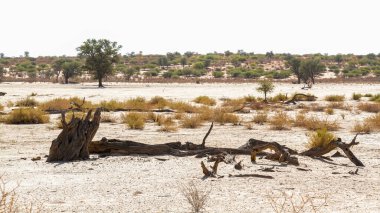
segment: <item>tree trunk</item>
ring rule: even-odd
[[[301,74],[297,75],[297,83],[300,84],[301,83],[301,79],[300,75]]]
[[[69,78],[65,76],[65,84],[68,84],[70,82],[68,80]]]
[[[47,162],[60,161],[64,161],[83,160],[89,158],[89,152],[88,145],[92,140],[96,133],[99,127],[101,111],[98,107],[95,112],[92,120],[90,120],[92,110],[89,111],[84,119],[76,118],[73,116],[70,122],[68,124],[65,120],[65,113],[62,113],[62,123],[63,129],[56,139],[52,141]]]
[[[103,84],[102,83],[102,77],[99,77],[98,80],[98,87],[100,88],[104,88]]]

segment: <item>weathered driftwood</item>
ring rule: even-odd
[[[324,147],[315,147],[301,153],[299,154],[311,157],[320,157],[328,153],[337,148],[340,148],[350,160],[352,162],[357,166],[364,166],[364,165],[353,153],[350,149],[350,147],[359,144],[359,142],[356,142],[356,139],[359,134],[356,134],[355,136],[350,143],[346,143],[342,142],[341,138],[337,138],[337,139],[330,142],[328,146]]]
[[[268,159],[277,161],[281,163],[284,162],[294,165],[299,165],[298,158],[295,157],[290,155],[289,151],[279,144],[280,143],[274,142],[268,142],[262,145],[258,145],[252,148],[251,153],[251,162],[256,163],[256,154],[265,150],[269,149],[275,152],[274,154],[268,155],[265,157]]]
[[[283,102],[286,104],[293,104],[295,105],[298,100],[299,102],[298,97],[302,96],[300,97],[305,97],[311,100],[315,101],[317,98],[317,97],[313,95],[309,95],[301,93],[299,93],[295,94],[290,100]]]
[[[101,110],[97,109],[95,112],[92,120],[90,120],[92,112],[92,110],[89,111],[84,119],[76,118],[73,116],[70,122],[68,124],[65,120],[65,113],[62,113],[62,120],[61,120],[63,129],[56,139],[52,141],[47,162],[60,161],[67,161],[89,159],[89,152],[88,145],[92,140],[96,133],[99,127]]]

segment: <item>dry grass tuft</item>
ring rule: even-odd
[[[372,96],[369,100],[371,101],[380,102],[380,94],[376,94]]]
[[[131,110],[144,111],[148,111],[151,107],[148,103],[145,98],[141,97],[135,97],[137,98],[133,98],[129,99],[123,103],[125,109]]]
[[[146,114],[142,113],[134,112],[131,112],[127,113],[123,113],[121,117],[123,123],[125,123],[128,127],[130,129],[136,129],[140,130],[144,129],[145,126]]]
[[[287,100],[288,100],[287,95],[280,93],[278,94],[273,97],[269,98],[269,102],[283,102]]]
[[[9,114],[5,117],[5,123],[10,124],[39,124],[48,123],[50,119],[49,115],[46,114],[42,111],[38,109],[30,108],[20,108],[14,110]]]
[[[198,115],[184,115],[181,121],[181,126],[184,128],[190,128],[192,129],[200,127],[203,123],[203,122],[202,118]]]
[[[306,116],[306,115],[302,113],[298,113],[295,118],[294,122],[294,126],[299,127],[305,128],[309,130],[313,130],[314,131],[320,129],[326,129],[330,131],[335,131],[339,129],[340,128],[339,123],[335,120],[336,121],[331,121],[326,118],[324,119],[320,119],[316,116],[315,115],[311,116]]]
[[[172,124],[163,124],[159,130],[159,131],[168,132],[174,132],[178,131],[178,127],[176,125]]]
[[[376,114],[372,116],[371,116],[365,120],[366,125],[370,126],[372,130],[373,129],[376,130],[380,130],[380,113],[378,113]]]
[[[185,185],[186,184],[184,184],[180,186],[180,190],[181,194],[185,197],[187,201],[191,206],[192,212],[196,213],[201,212],[204,208],[209,197],[210,191],[211,190],[205,191],[203,191],[199,190],[197,186],[192,181]]]
[[[197,107],[194,106],[188,103],[181,101],[174,101],[169,103],[169,107],[179,113],[195,113],[197,111]]]
[[[334,102],[341,102],[345,100],[345,96],[343,95],[327,95],[329,96],[325,96],[325,101]]]
[[[268,121],[268,112],[266,111],[260,111],[262,112],[257,112],[254,116],[252,121],[257,124],[258,124],[262,125]]]
[[[372,130],[371,125],[366,122],[360,123],[358,122],[357,121],[352,129],[352,132],[359,133],[363,133],[367,134],[371,132]]]
[[[271,129],[278,130],[286,130],[290,129],[291,118],[290,118],[286,112],[282,111],[278,111],[270,118],[269,122],[271,126]]]
[[[103,113],[101,114],[101,118],[100,122],[105,123],[117,123],[117,118],[113,115],[109,113]]]
[[[38,105],[38,103],[35,99],[30,97],[29,95],[28,97],[27,97],[24,99],[22,99],[16,102],[16,106],[19,107],[34,107]]]
[[[317,112],[323,112],[326,107],[318,104],[317,103],[313,103],[309,105],[309,109],[312,111]]]
[[[211,106],[215,106],[216,104],[216,103],[215,99],[211,98],[207,96],[199,96],[193,100],[195,103]]]
[[[124,104],[122,104],[124,103],[119,101],[112,99],[114,100],[106,101],[101,101],[99,105],[104,109],[108,111],[117,111],[124,110],[125,108]]]
[[[168,106],[169,102],[169,101],[164,98],[160,96],[155,96],[150,99],[149,103],[153,108],[162,109],[163,109]]]
[[[55,111],[66,110],[76,106],[72,106],[76,104],[78,105],[82,105],[82,108],[85,109],[89,109],[94,107],[94,105],[89,101],[85,101],[84,105],[83,103],[83,99],[82,99],[78,97],[72,97],[68,99],[64,98],[58,98],[39,104],[38,108],[44,111]]]
[[[232,112],[233,111],[238,110],[242,108],[243,107],[245,102],[245,98],[241,98],[237,99],[225,99],[222,104],[223,107],[230,108]]]
[[[325,110],[326,114],[331,115],[335,114],[334,113],[334,109],[332,108],[326,108]]]
[[[377,113],[380,112],[380,103],[359,103],[357,107],[358,107],[359,110],[373,113]]]
[[[234,125],[239,125],[241,120],[240,117],[232,113],[229,113],[228,110],[227,110],[223,108],[218,108],[214,110],[214,116],[213,114],[214,121],[222,125],[229,123],[233,124]]]
[[[319,147],[324,148],[328,147],[331,141],[335,140],[336,138],[334,134],[329,132],[328,131],[326,128],[322,128],[324,129],[319,129],[309,135],[309,140],[307,146],[309,148],[315,148]]]
[[[352,100],[360,101],[360,99],[364,96],[362,94],[358,93],[353,93],[352,96]]]
[[[316,96],[315,96],[312,94],[310,93],[305,94],[309,96],[308,97],[306,96],[297,96],[295,100],[296,101],[314,101],[316,100]],[[290,97],[294,97],[295,94],[294,94]]]

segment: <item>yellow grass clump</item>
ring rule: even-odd
[[[380,103],[359,103],[358,106],[357,106],[359,110],[369,112],[376,113],[380,112]]]
[[[200,127],[203,123],[203,122],[202,118],[198,115],[184,115],[181,121],[181,126],[184,128],[190,128],[192,129]]]
[[[360,123],[361,122],[356,122],[353,128],[352,127],[352,132],[359,133],[365,133],[367,134],[371,132],[372,130],[372,129],[370,124],[366,122]]]
[[[222,125],[226,124],[227,123],[231,123],[234,125],[239,125],[241,120],[240,117],[232,113],[227,113],[229,112],[225,110],[227,109],[222,108],[218,108],[214,110],[214,116],[213,114],[214,120],[214,121]]]
[[[322,129],[316,130],[315,132],[310,134],[309,136],[309,140],[307,146],[309,148],[315,148],[319,147],[324,148],[328,147],[331,142],[332,141],[336,139],[335,134],[328,132],[328,130],[324,128]]]
[[[50,119],[49,115],[46,114],[42,111],[38,109],[30,108],[20,108],[14,110],[8,115],[5,118],[5,123],[10,124],[39,124],[48,123]]]
[[[72,97],[70,98],[58,98],[44,102],[40,104],[39,104],[38,108],[44,111],[55,111],[66,110],[72,108],[76,108],[75,104],[80,105],[82,105],[82,108],[85,109],[89,109],[94,107],[94,105],[89,101],[85,101],[83,104],[83,99],[82,99],[78,97]]]
[[[274,96],[275,97],[269,98],[270,103],[271,102],[283,102],[287,100],[287,98],[288,100],[287,95],[280,93]]]
[[[258,124],[262,125],[268,121],[268,112],[266,111],[260,111],[262,112],[257,112],[254,116],[252,121],[257,124]]]
[[[144,113],[132,112],[128,112],[130,113],[123,113],[121,117],[123,123],[125,123],[128,127],[130,129],[136,129],[140,130],[144,129],[146,116]]]
[[[309,130],[313,130],[314,131],[320,129],[326,129],[330,131],[335,131],[339,129],[339,125],[337,121],[331,121],[326,118],[324,119],[320,119],[316,116],[308,116],[308,117],[303,114],[300,113],[296,115],[294,122],[294,126],[305,128]]]
[[[334,109],[332,108],[326,108],[325,110],[326,114],[333,115],[334,113]]]
[[[290,129],[291,118],[290,118],[286,112],[282,111],[278,111],[270,118],[269,122],[271,126],[272,129],[277,130],[286,130]]]
[[[125,109],[131,110],[144,111],[148,111],[150,109],[150,105],[148,103],[145,98],[141,97],[135,97],[137,98],[133,98],[129,99],[123,103],[125,107]]]
[[[149,103],[153,108],[162,109],[163,109],[168,106],[169,102],[169,101],[164,98],[160,96],[155,96],[150,99]]]
[[[325,101],[334,102],[341,102],[345,100],[345,96],[343,95],[327,95],[329,96],[325,96]]]
[[[29,97],[27,97],[24,99],[22,99],[16,102],[16,106],[19,107],[34,107],[38,105],[38,103],[35,99],[28,96]]]
[[[106,101],[101,101],[99,105],[104,109],[108,111],[113,111],[124,110],[125,108],[124,104],[122,104],[124,103],[119,101],[112,99],[114,100]]]
[[[222,104],[223,107],[230,108],[232,112],[233,111],[240,109],[244,106],[245,100],[245,98],[241,98],[237,99],[225,99]]]
[[[370,126],[372,130],[373,129],[376,130],[380,130],[380,113],[378,113],[376,114],[372,116],[371,116],[365,120],[366,125]]]
[[[194,106],[186,102],[180,101],[169,102],[169,107],[179,113],[195,113],[197,111],[197,107]]]
[[[217,105],[216,104],[216,103],[215,99],[211,98],[207,96],[200,96],[196,97],[193,101],[193,102],[200,104],[211,106]]]

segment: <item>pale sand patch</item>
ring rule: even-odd
[[[272,212],[267,195],[275,191],[283,191],[304,194],[329,195],[328,205],[324,207],[322,212],[377,212],[380,208],[380,162],[379,133],[359,136],[360,144],[352,149],[366,166],[359,170],[359,175],[351,175],[347,173],[356,169],[347,158],[336,158],[330,163],[303,157],[298,158],[301,163],[300,167],[313,170],[307,172],[298,170],[293,166],[282,166],[275,162],[259,159],[257,165],[251,164],[248,156],[238,156],[246,166],[242,171],[235,171],[232,165],[221,164],[219,172],[224,178],[202,180],[200,165],[201,160],[193,157],[180,158],[168,157],[168,161],[158,161],[155,157],[139,156],[125,156],[100,158],[96,155],[92,156],[93,160],[58,164],[49,164],[45,162],[46,158],[35,162],[31,161],[32,157],[47,155],[51,141],[58,135],[59,130],[51,130],[57,118],[56,114],[50,123],[41,125],[8,125],[0,124],[0,174],[4,173],[7,180],[12,180],[11,184],[19,182],[20,186],[17,190],[20,196],[20,202],[42,201],[46,209],[53,212],[189,212],[190,208],[178,190],[178,184],[192,180],[201,187],[211,188],[210,199],[206,206],[206,212]],[[257,84],[111,84],[105,89],[97,89],[93,84],[73,85],[14,83],[0,85],[0,91],[9,93],[0,101],[16,101],[33,92],[38,93],[37,100],[42,101],[58,97],[80,96],[95,102],[112,99],[125,99],[136,96],[151,97],[158,95],[169,98],[189,101],[200,95],[208,95],[215,98],[228,97],[232,98],[247,95],[259,95],[256,91]],[[225,147],[238,147],[250,138],[254,138],[278,142],[299,150],[304,150],[308,132],[299,128],[293,128],[289,131],[278,131],[270,130],[269,126],[253,125],[254,130],[246,130],[244,126],[216,125],[208,139],[207,145]],[[152,144],[175,141],[189,141],[200,143],[209,125],[194,130],[182,129],[175,133],[165,133],[157,132],[158,127],[149,123],[143,131],[129,130],[122,124],[102,124],[95,138],[105,137],[134,140]],[[324,95],[333,94],[345,95],[349,99],[353,93],[380,93],[380,84],[317,84],[309,92],[323,99]],[[331,119],[338,119],[343,128],[335,133],[346,141],[352,140],[353,134],[349,131],[356,120],[362,120],[371,114],[336,110]],[[300,85],[286,84],[276,84],[275,93],[284,93],[305,92]],[[273,180],[254,178],[229,178],[227,174],[240,174],[273,175]],[[276,164],[276,172],[270,174],[258,170],[263,167],[270,167]],[[248,115],[243,115],[245,120],[251,119],[253,112]],[[340,113],[346,113],[345,120],[341,118]],[[348,104],[357,104],[349,100]],[[331,174],[336,171],[341,174]],[[318,101],[321,105],[326,102]]]

